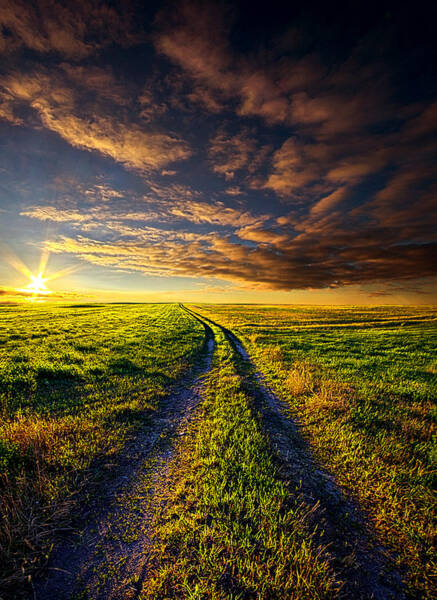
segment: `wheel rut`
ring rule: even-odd
[[[120,457],[116,475],[100,500],[100,506],[94,509],[94,516],[83,514],[83,525],[76,534],[58,545],[50,560],[45,574],[33,582],[29,600],[67,600],[75,598],[85,598],[89,600],[129,600],[137,597],[147,568],[151,535],[150,524],[157,509],[162,508],[164,502],[162,492],[168,484],[168,466],[173,456],[177,440],[184,435],[188,425],[196,416],[196,408],[201,401],[202,380],[210,368],[215,344],[213,331],[206,321],[199,319],[205,330],[205,350],[202,362],[161,404],[154,416],[152,425],[140,431],[124,450]]]
[[[279,469],[292,494],[298,494],[308,508],[312,524],[319,532],[318,542],[322,553],[328,556],[338,578],[343,582],[339,598],[358,600],[402,600],[406,597],[402,588],[401,577],[393,565],[393,556],[379,544],[370,524],[357,505],[337,483],[332,475],[318,462],[286,405],[271,389],[251,358],[241,341],[227,328],[192,310],[184,307],[192,316],[221,330],[234,350],[238,365],[238,370],[255,402],[263,426],[278,460]]]

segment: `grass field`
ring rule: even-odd
[[[435,569],[435,484],[437,455],[436,440],[437,357],[435,352],[437,339],[437,311],[432,308],[379,307],[371,308],[348,308],[248,306],[198,306],[199,311],[232,330],[245,344],[256,364],[279,395],[286,400],[320,461],[334,474],[337,480],[359,503],[370,517],[380,540],[393,549],[412,597],[433,597]]]
[[[124,599],[228,599],[291,600],[342,599],[367,600],[375,589],[381,598],[433,599],[435,498],[437,356],[437,310],[425,307],[338,308],[228,305],[112,305],[56,306],[0,307],[0,385],[2,420],[0,428],[1,578],[18,585],[43,562],[58,531],[71,525],[75,507],[91,501],[114,471],[127,441],[152,424],[164,397],[177,400],[173,390],[195,385],[187,377],[206,355],[208,338],[214,338],[212,364],[200,379],[201,393],[193,418],[158,448],[138,476],[146,478],[133,489],[144,491],[132,498],[127,528],[146,513],[148,526],[142,538],[130,530],[123,537],[144,540],[142,572],[123,573],[124,559],[115,565],[101,560],[99,568],[107,582],[119,578]],[[106,599],[101,589],[76,590],[69,584],[67,598]],[[277,403],[271,405],[263,381],[276,393]],[[240,339],[249,356],[237,345]],[[370,546],[360,558],[359,549]]]
[[[69,522],[69,516],[74,510],[79,489],[88,494],[116,460],[117,454],[135,429],[152,418],[159,401],[195,362],[203,347],[203,327],[173,305],[136,305],[80,306],[62,306],[0,307],[0,451],[2,520],[0,527],[0,577],[23,577],[50,547],[53,531]]]

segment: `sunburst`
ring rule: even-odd
[[[27,266],[9,249],[2,247],[3,253],[7,261],[18,271],[31,281],[26,286],[21,288],[15,288],[15,292],[18,292],[32,299],[36,299],[51,296],[54,292],[47,287],[47,282],[66,276],[78,270],[78,266],[71,266],[50,274],[45,273],[49,255],[48,251],[44,249],[41,256],[38,272],[38,274],[33,274]]]
[[[45,282],[49,280],[45,276],[44,278],[42,272],[37,275],[31,275],[31,282],[23,289],[28,290],[34,294],[41,295],[47,295],[52,293],[47,287]]]

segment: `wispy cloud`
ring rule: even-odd
[[[60,70],[48,71],[41,68],[25,75],[14,73],[0,80],[3,90],[4,117],[12,122],[18,122],[13,108],[24,104],[35,111],[42,125],[61,136],[64,140],[75,147],[98,152],[115,160],[130,169],[141,171],[157,170],[176,161],[184,160],[191,156],[192,152],[187,143],[177,135],[160,131],[156,128],[143,126],[131,116],[117,117],[121,110],[106,106],[102,100],[110,100],[122,105],[126,99],[118,85],[112,87],[113,76],[102,70],[92,71],[87,78],[80,77],[80,67],[68,68],[64,67]],[[98,102],[87,100],[89,91],[96,94]],[[81,87],[76,86],[76,78],[80,79]]]
[[[204,224],[216,226],[233,228],[247,226],[254,226],[270,219],[272,215],[264,214],[254,214],[247,210],[227,206],[220,202],[208,202],[182,198],[174,199],[170,202],[159,199],[138,198],[138,210],[134,210],[131,203],[130,210],[125,203],[121,203],[117,195],[115,204],[107,202],[91,206],[86,210],[75,208],[61,208],[54,206],[42,205],[29,207],[21,212],[20,215],[43,221],[62,223],[68,223],[74,226],[91,228],[106,227],[111,223],[130,221],[136,223],[139,231],[141,223],[156,222],[165,223],[185,221],[191,224]],[[140,210],[146,204],[147,210]]]
[[[413,243],[398,245],[387,230],[374,228],[365,232],[372,238],[372,243],[364,243],[354,230],[341,230],[335,219],[316,226],[316,238],[309,228],[294,238],[283,230],[259,226],[240,228],[236,233],[242,242],[234,241],[213,231],[206,234],[152,228],[148,229],[132,228],[124,233],[131,236],[130,240],[111,242],[88,238],[80,235],[75,238],[63,236],[49,243],[50,251],[75,255],[86,262],[140,272],[150,275],[218,278],[254,288],[289,290],[348,285],[391,280],[406,280],[432,276],[437,255],[437,245]],[[247,245],[248,240],[256,245]]]

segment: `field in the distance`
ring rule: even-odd
[[[108,537],[97,522],[101,545],[92,549],[96,534],[83,538],[83,555],[71,563],[71,578],[46,589],[64,589],[65,597],[98,600],[119,597],[132,599],[261,600],[366,600],[370,598],[431,600],[435,593],[435,503],[437,360],[437,309],[430,307],[328,307],[229,305],[54,305],[0,306],[0,598],[20,598],[27,593],[42,599],[52,597],[32,588],[35,572],[50,582],[50,575],[39,568],[57,557],[57,539],[67,540],[82,508],[97,505],[105,484],[120,476],[120,463],[131,440],[157,438],[140,469],[131,471],[121,499],[114,498],[115,513],[102,504],[103,518],[118,524]],[[170,410],[172,403],[190,407],[190,420]]]

